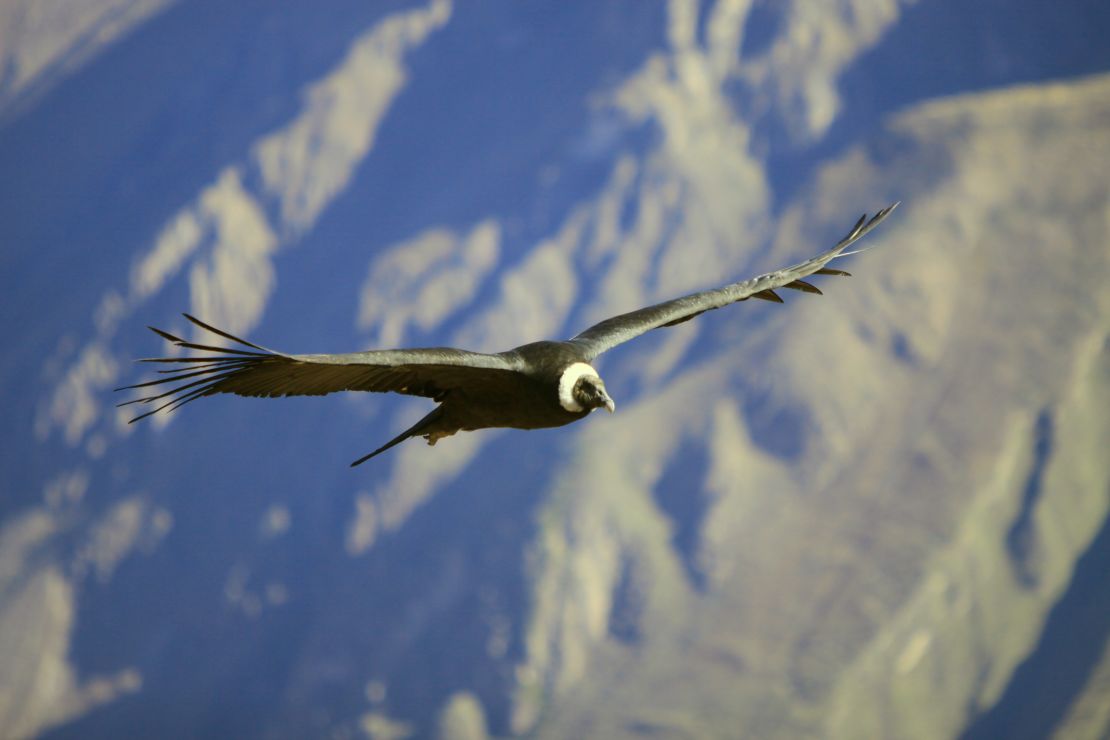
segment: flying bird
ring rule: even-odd
[[[605,351],[656,328],[675,326],[707,311],[752,298],[783,302],[774,289],[787,288],[820,295],[822,291],[801,279],[811,275],[850,275],[844,271],[827,267],[832,260],[865,250],[845,251],[886,218],[899,203],[894,203],[869,218],[862,216],[847,235],[828,251],[798,264],[715,289],[703,291],[609,318],[564,341],[538,341],[493,355],[451,348],[426,348],[379,350],[340,354],[288,354],[270,350],[227,333],[184,313],[192,324],[239,345],[233,348],[190,342],[151,326],[153,332],[179,347],[205,355],[146,358],[138,362],[170,364],[172,369],[158,371],[166,377],[121,388],[115,390],[146,389],[168,384],[178,384],[168,390],[119,404],[143,403],[157,406],[130,421],[134,422],[164,409],[169,412],[201,397],[222,393],[259,397],[327,394],[340,391],[392,392],[430,398],[438,404],[430,413],[377,449],[353,462],[354,467],[412,437],[423,436],[430,445],[457,432],[502,427],[525,429],[559,427],[581,419],[599,407],[615,412],[615,404],[592,362]]]

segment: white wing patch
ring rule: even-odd
[[[566,368],[560,378],[558,390],[560,404],[568,411],[576,413],[586,410],[575,399],[573,395],[573,389],[578,380],[585,376],[592,376],[601,379],[598,373],[589,363],[577,362]]]

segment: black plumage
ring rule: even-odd
[[[616,409],[600,377],[589,363],[603,352],[655,328],[677,325],[708,311],[751,298],[784,302],[774,289],[789,288],[815,294],[822,291],[801,279],[811,275],[849,275],[825,266],[879,224],[899,204],[895,203],[869,218],[862,216],[847,236],[826,252],[796,265],[716,289],[699,292],[606,319],[566,341],[540,341],[492,355],[450,348],[382,350],[342,354],[289,354],[273,351],[226,333],[186,314],[186,319],[205,330],[236,343],[239,349],[190,342],[150,326],[153,331],[180,348],[206,353],[199,356],[147,358],[139,362],[173,364],[175,368],[158,372],[165,377],[116,390],[156,388],[166,383],[172,388],[120,404],[144,403],[154,406],[131,422],[163,410],[171,411],[200,397],[222,393],[261,397],[326,394],[341,391],[393,392],[430,398],[439,404],[425,417],[378,449],[351,464],[355,466],[413,436],[424,436],[430,444],[456,432],[498,427],[529,429],[561,426],[582,418],[595,408]]]

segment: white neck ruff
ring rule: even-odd
[[[589,364],[582,362],[576,362],[565,369],[559,380],[558,393],[561,406],[568,411],[576,413],[586,410],[574,397],[573,392],[574,386],[580,378],[587,376],[600,377],[595,369]]]

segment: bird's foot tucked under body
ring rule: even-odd
[[[451,436],[457,432],[454,431],[437,431],[425,435],[425,437],[429,446],[434,446],[439,439]]]

